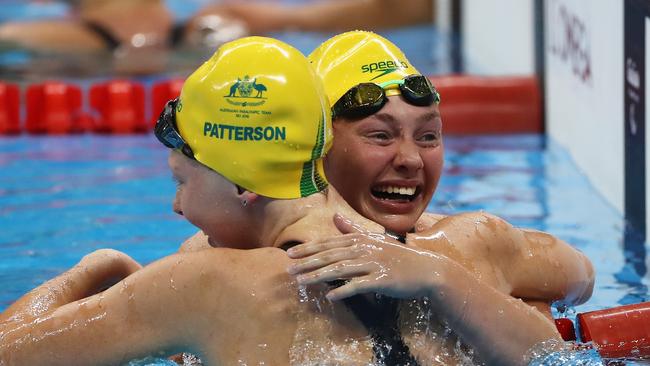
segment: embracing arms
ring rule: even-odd
[[[58,307],[102,291],[141,268],[139,264],[127,255],[115,250],[103,249],[84,256],[79,263],[69,270],[39,286],[22,297],[0,314],[0,324],[11,321],[32,319]]]
[[[482,212],[477,212],[449,216],[439,221],[427,231],[417,233],[414,237],[413,244],[419,247],[443,254],[462,264],[479,276],[491,277],[495,285],[517,298],[547,302],[560,300],[568,304],[579,304],[585,302],[591,295],[594,283],[594,269],[588,258],[565,242],[547,233],[516,228],[501,218]]]
[[[181,350],[192,351],[203,346],[206,328],[210,323],[218,327],[218,320],[207,315],[214,315],[213,306],[218,306],[226,297],[219,291],[227,286],[215,286],[223,282],[218,277],[224,274],[216,266],[220,261],[205,254],[191,253],[167,257],[140,270],[101,293],[51,309],[34,318],[10,321],[0,325],[0,365],[109,365],[120,364],[133,358],[150,355],[171,354]],[[226,264],[220,268],[229,268]]]
[[[474,349],[479,357],[490,364],[517,365],[525,364],[527,351],[539,342],[549,340],[560,340],[554,324],[540,313],[523,302],[508,295],[507,286],[494,274],[472,270],[474,265],[486,269],[466,258],[461,263],[443,254],[412,246],[405,246],[381,235],[367,232],[338,216],[334,222],[345,235],[296,246],[288,251],[289,256],[298,260],[287,270],[292,274],[297,274],[298,283],[307,284],[326,282],[340,278],[350,279],[346,284],[331,291],[328,296],[332,301],[363,293],[379,293],[398,298],[413,298],[428,297],[433,310],[469,345]]]

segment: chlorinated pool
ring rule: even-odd
[[[0,138],[0,288],[0,311],[31,289],[74,265],[84,255],[101,248],[113,248],[127,253],[142,263],[148,263],[176,251],[182,241],[197,230],[170,210],[175,188],[166,164],[168,150],[148,134],[132,136],[79,135],[75,136],[25,136]],[[569,314],[649,300],[648,281],[639,263],[645,263],[645,245],[640,243],[631,251],[622,245],[624,223],[621,215],[604,200],[578,171],[566,151],[540,135],[517,135],[513,136],[486,136],[446,137],[446,162],[444,175],[428,211],[450,214],[468,211],[484,210],[503,217],[515,225],[547,231],[570,243],[582,251],[593,261],[597,275],[594,295],[590,301],[571,310]]]
[[[22,136],[0,139],[0,256],[0,310],[30,289],[73,265],[84,255],[96,249],[109,247],[126,252],[140,262],[147,263],[174,252],[183,240],[197,230],[170,210],[175,188],[166,164],[167,151],[152,135],[122,136],[81,135],[77,136],[47,137]],[[515,225],[547,231],[556,235],[583,251],[594,263],[597,275],[596,289],[591,300],[575,310],[585,311],[648,300],[648,281],[638,264],[646,261],[644,243],[638,243],[636,252],[626,251],[622,244],[624,223],[621,215],[604,200],[578,171],[565,151],[537,134],[516,136],[446,137],[446,163],[444,175],[428,211],[450,214],[467,211],[483,210],[503,217]]]

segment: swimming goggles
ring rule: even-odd
[[[397,84],[402,96],[411,104],[418,106],[428,106],[435,102],[440,103],[440,95],[428,78],[422,75],[410,75],[400,80],[391,80],[379,84],[371,83],[362,83],[355,86],[349,90],[333,105],[332,109],[333,117],[345,116],[343,117],[357,118],[374,114],[384,106],[388,99],[384,89],[388,86]]]
[[[177,108],[182,108],[182,107],[177,98],[167,102],[157,121],[154,129],[154,133],[158,140],[163,143],[166,147],[179,150],[186,156],[195,161],[195,158],[192,150],[177,130],[176,123],[176,114]]]

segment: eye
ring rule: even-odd
[[[437,132],[432,131],[421,134],[417,139],[417,141],[424,143],[428,145],[436,145],[439,143],[440,137],[440,133],[438,132]]]
[[[172,180],[175,184],[178,189],[182,183],[178,177],[174,176],[172,176]]]
[[[380,141],[388,141],[391,137],[391,136],[388,132],[382,131],[374,131],[376,132],[372,132],[367,135],[370,139],[372,139]]]

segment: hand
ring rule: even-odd
[[[349,279],[347,283],[329,292],[326,297],[331,300],[338,300],[358,294],[373,292],[397,298],[415,298],[428,295],[440,276],[437,268],[444,257],[438,254],[404,245],[386,235],[367,231],[360,226],[337,214],[334,218],[335,225],[343,235],[301,244],[287,250],[289,257],[297,260],[286,269],[291,274],[298,274],[297,281],[302,285],[328,282],[338,279]]]
[[[99,249],[83,257],[76,267],[81,270],[84,276],[83,281],[79,281],[80,289],[84,288],[83,297],[104,291],[105,289],[122,280],[138,270],[142,268],[142,266],[126,254],[116,250],[110,249]]]
[[[108,249],[101,249],[89,254],[82,258],[80,262],[72,268],[32,290],[21,298],[0,314],[0,324],[10,321],[26,322],[64,305],[103,291],[115,283],[123,279],[141,268],[139,264],[127,255],[119,251]]]

